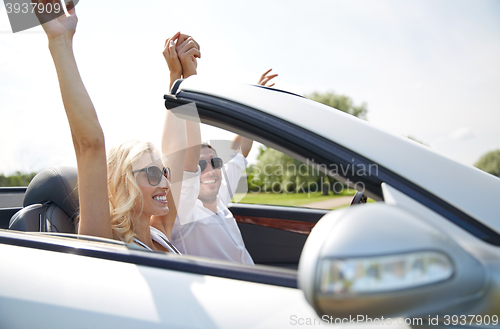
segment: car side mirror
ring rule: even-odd
[[[324,216],[313,229],[305,244],[299,263],[298,280],[299,288],[303,290],[306,298],[320,317],[327,316],[330,322],[333,318],[356,318],[361,322],[363,318],[398,317],[411,317],[441,314],[451,308],[465,312],[483,295],[486,282],[486,271],[480,263],[444,234],[424,220],[409,212],[398,207],[381,203],[364,205],[331,212]]]

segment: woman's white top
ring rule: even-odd
[[[164,233],[155,228],[151,226],[150,225],[150,230],[152,239],[165,248],[170,252],[176,254],[181,255],[181,254],[177,248],[171,243]],[[137,238],[133,238],[134,243],[150,251],[154,251],[153,250]]]

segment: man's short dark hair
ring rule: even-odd
[[[201,148],[208,148],[213,150],[216,155],[217,155],[217,153],[215,149],[208,143],[207,142],[203,142],[202,144],[201,142]]]

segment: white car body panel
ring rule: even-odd
[[[0,316],[2,328],[108,328],[112,327],[129,328],[275,328],[295,327],[290,320],[292,316],[303,319],[319,319],[315,312],[305,299],[302,290],[161,269],[102,259],[0,244],[0,264],[9,264],[9,269],[0,271]]]
[[[339,144],[398,174],[437,196],[496,231],[500,233],[500,204],[497,199],[500,194],[500,183],[499,179],[476,168],[464,165],[435,152],[430,148],[403,137],[388,133],[360,119],[322,104],[298,97],[291,97],[287,94],[278,92],[271,93],[263,88],[241,84],[216,83],[194,76],[181,83],[181,90],[216,96],[258,109],[261,111],[290,122]]]

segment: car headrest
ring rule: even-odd
[[[24,207],[34,204],[40,203],[53,202],[65,212],[69,217],[73,218],[77,215],[79,204],[77,185],[78,178],[77,175],[77,169],[73,167],[62,167],[53,167],[45,169],[40,172],[33,178],[28,187],[25,194],[23,204]]]

